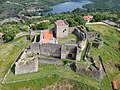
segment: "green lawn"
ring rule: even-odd
[[[119,76],[120,72],[120,67],[116,67],[116,64],[120,66],[120,33],[116,31],[116,27],[115,29],[114,27],[100,24],[95,24],[91,25],[86,25],[92,29],[90,30],[94,30],[99,33],[100,33],[102,40],[104,40],[105,43],[103,47],[99,49],[93,48],[92,47],[91,54],[91,55],[95,57],[97,60],[97,56],[100,55],[102,57],[103,61],[104,64],[108,73],[109,78],[110,76],[110,80],[111,80],[115,79],[119,87],[120,85],[120,74]],[[102,88],[106,89],[104,90],[109,90],[110,88],[108,87],[110,83],[106,77],[104,77],[102,81],[103,85],[102,83]]]
[[[75,44],[78,40],[77,36],[74,34],[69,34],[68,37],[62,38],[58,38],[58,43],[61,44]]]
[[[69,78],[76,81],[81,82],[85,84],[87,85],[85,86],[89,85],[93,87],[98,87],[98,82],[95,80],[85,76],[79,75],[78,75],[72,70],[71,69],[69,66],[64,66],[52,65],[40,64],[39,67],[39,72],[29,74],[15,75],[14,75],[12,71],[9,73],[5,81],[5,82],[9,82],[13,81],[13,82],[17,80],[24,80],[33,79],[37,79],[47,77],[49,77],[56,74],[57,75],[58,75],[64,78]]]
[[[16,59],[23,49],[24,48],[28,46],[29,45],[29,41],[27,41],[23,38],[25,37],[22,37],[18,38],[14,40],[13,41],[8,43],[0,44],[0,80],[1,82],[4,76],[8,70],[8,69],[14,60]]]

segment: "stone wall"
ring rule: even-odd
[[[60,58],[61,54],[61,46],[63,45],[55,44],[41,44],[40,47],[40,54],[43,55],[48,56],[52,56]]]
[[[80,40],[81,41],[85,41],[87,38],[86,33],[82,30],[79,28],[75,28],[74,32],[78,37]]]
[[[36,59],[31,59],[33,60],[28,60],[27,62],[27,60],[23,62],[16,62],[15,65],[15,75],[19,74],[23,74],[28,73],[37,72],[38,70],[38,60]]]
[[[60,65],[64,65],[64,63],[61,59],[51,58],[44,57],[40,56],[39,58],[38,56],[38,62],[41,63],[49,64]]]
[[[76,60],[76,58],[77,46],[71,45],[67,45],[65,46],[66,48],[66,58],[74,60]],[[61,52],[62,54],[62,51]]]
[[[76,55],[76,59],[78,62],[81,58],[82,51],[81,50],[78,46],[77,48]]]
[[[79,74],[85,75],[95,79],[98,80],[99,80],[103,77],[104,73],[104,71],[100,62],[101,61],[93,61],[92,64],[88,65],[88,66],[80,64],[78,65],[76,62],[76,68],[77,66],[76,72]]]
[[[77,60],[75,59],[80,60],[81,52],[85,47],[86,45],[87,40],[85,32],[83,31],[79,28],[74,27],[70,27],[69,29],[69,33],[75,33],[78,37],[80,40],[76,45],[76,46],[72,45],[67,45],[51,44],[49,43],[45,44],[41,43],[42,41],[38,43],[37,42],[31,43],[30,47],[32,52],[36,54],[39,54],[47,56],[51,56],[63,59],[70,58],[68,59]],[[57,28],[56,33],[57,31],[57,30],[61,28],[63,29],[68,28],[68,24],[67,26],[63,26],[65,27],[61,26],[62,27],[57,26],[56,26]],[[81,51],[77,49],[77,45],[78,45],[79,49],[81,49]],[[41,31],[41,36],[39,37],[42,37],[42,33]]]
[[[36,54],[40,54],[40,44],[36,42],[32,43],[31,42],[30,47],[31,51]]]
[[[95,32],[87,32],[88,40],[88,41],[92,41],[96,39],[94,38],[99,38],[99,34]]]
[[[40,47],[40,54],[43,55],[47,56],[51,56],[63,59],[68,58],[73,59],[75,60],[76,54],[76,48],[78,47],[70,45],[66,45],[52,44],[41,44]],[[70,55],[71,53],[71,57]],[[63,49],[63,47],[64,47],[64,48]],[[65,58],[63,58],[63,57],[64,57]]]
[[[77,73],[88,76],[97,80],[100,80],[101,79],[103,75],[103,71],[102,70],[98,70],[94,69],[91,71],[92,70],[87,70],[84,68],[80,68],[76,70]],[[94,68],[94,67],[93,66],[93,68]]]
[[[69,27],[69,31],[68,32],[69,34],[73,33],[76,27]]]

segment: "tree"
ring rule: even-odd
[[[13,40],[16,35],[19,31],[18,26],[9,24],[6,24],[2,26],[3,32],[4,33],[3,38],[6,42]]]
[[[20,28],[21,32],[22,31],[28,32],[30,28],[28,25],[22,25]]]

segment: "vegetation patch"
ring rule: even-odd
[[[0,71],[1,75],[0,73],[0,78],[3,79],[3,78],[10,66],[15,59],[16,61],[16,59],[23,49],[29,45],[29,41],[25,40],[24,37],[20,37],[16,39],[11,42],[2,44],[0,46],[0,63],[1,61],[0,66]]]
[[[62,38],[58,38],[58,43],[61,44],[74,44],[78,41],[78,37],[74,34],[69,34],[68,37]]]
[[[93,87],[98,87],[98,82],[95,80],[91,78],[85,76],[79,75],[78,75],[72,70],[71,69],[69,66],[62,66],[54,65],[40,64],[39,67],[39,71],[35,73],[25,74],[19,75],[15,75],[11,70],[7,77],[5,81],[6,83],[10,82],[12,83],[16,81],[24,80],[26,81],[31,79],[31,80],[35,79],[35,80],[40,78],[51,77],[53,75],[57,75],[61,77],[66,78],[80,82],[85,83],[87,85],[89,85]],[[92,84],[91,82],[92,80]]]

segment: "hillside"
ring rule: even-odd
[[[83,6],[86,8],[93,9],[120,9],[120,0],[89,0],[92,1],[96,4],[91,4]]]
[[[23,7],[30,10],[36,8],[34,9],[46,10],[50,10],[50,6],[64,2],[69,1],[71,0],[0,0],[0,19],[3,19],[9,17],[13,17],[17,15],[20,11],[23,11]]]

